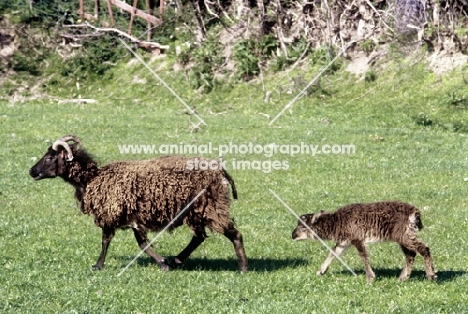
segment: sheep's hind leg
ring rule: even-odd
[[[145,254],[146,253],[158,263],[163,271],[168,271],[169,267],[163,257],[155,253],[150,247],[146,248],[147,246],[148,239],[145,231],[140,229],[134,228],[132,228],[136,239],[138,244],[141,249],[141,250],[145,250]]]
[[[189,243],[175,258],[173,262],[173,266],[177,267],[183,264],[186,259],[190,256],[192,252],[196,249],[203,243],[205,239],[205,235],[194,235]]]
[[[91,266],[93,270],[101,270],[103,267],[109,245],[111,241],[115,234],[116,229],[115,228],[103,227],[102,230],[102,249],[99,257],[95,265]]]
[[[403,268],[399,277],[399,281],[403,282],[404,281],[405,281],[410,277],[412,270],[416,254],[418,254],[416,252],[409,249],[403,245],[400,245],[400,246],[402,250],[405,255],[405,259],[406,259],[404,268]]]
[[[238,263],[239,271],[242,272],[246,272],[248,269],[248,264],[243,243],[243,239],[241,233],[231,225],[230,225],[228,229],[224,230],[223,234],[233,243],[236,255],[238,259]]]
[[[361,241],[353,241],[352,243],[356,248],[361,259],[363,261],[366,274],[366,279],[368,283],[372,282],[374,280],[375,276],[374,272],[372,270],[368,259],[368,255],[367,250],[364,243]]]
[[[319,270],[318,270],[316,274],[319,275],[323,275],[328,269],[331,263],[334,259],[336,256],[340,256],[348,247],[349,249],[350,244],[346,242],[343,243],[337,243],[335,247],[331,250],[335,253],[334,255],[331,251],[329,254],[327,258],[321,266]]]

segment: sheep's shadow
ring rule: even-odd
[[[437,277],[436,282],[439,283],[452,281],[459,277],[468,275],[468,271],[460,270],[437,270]],[[402,268],[372,268],[376,276],[375,280],[378,280],[382,278],[395,278],[397,281],[401,272]],[[424,269],[413,269],[410,277],[407,281],[420,281],[427,280],[426,274]],[[365,271],[362,269],[354,270],[357,275],[365,276]],[[349,271],[345,270],[340,271],[342,274],[351,275]]]
[[[235,258],[220,259],[216,258],[206,258],[190,257],[182,265],[172,270],[192,271],[196,270],[215,271],[238,271],[238,266],[237,259]],[[306,259],[294,258],[250,258],[249,256],[248,261],[249,265],[248,266],[249,272],[262,272],[275,271],[288,268],[294,268],[303,266],[309,263]],[[149,266],[158,266],[149,256],[142,256],[135,262],[140,266],[144,267]],[[167,261],[172,261],[175,257],[167,257]]]

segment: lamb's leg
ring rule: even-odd
[[[416,252],[420,254],[424,259],[425,270],[427,278],[432,281],[436,279],[437,277],[435,273],[432,256],[431,257],[430,249],[425,244],[420,241],[416,239],[410,239],[403,243],[407,248]]]
[[[368,258],[367,249],[364,243],[364,242],[356,240],[357,241],[352,241],[352,243],[356,248],[361,259],[363,261],[366,274],[366,279],[368,283],[372,282],[374,280],[375,276],[375,275],[371,268]]]
[[[91,266],[93,270],[101,270],[103,267],[109,245],[111,241],[115,234],[116,229],[115,228],[103,227],[102,230],[102,249],[99,257],[95,265]]]
[[[333,254],[331,251],[328,256],[317,272],[316,274],[319,275],[323,275],[328,269],[331,263],[334,259],[336,257],[335,255],[340,256],[348,247],[349,249],[350,244],[346,242],[342,242],[344,243],[337,243],[335,247],[331,250],[336,254]]]
[[[137,242],[142,251],[143,250],[144,250],[147,245],[148,241],[146,233],[143,229],[132,228]],[[166,263],[165,259],[161,256],[157,254],[149,247],[145,249],[145,252],[158,263],[163,271],[168,271],[169,267]]]
[[[400,245],[400,246],[402,250],[405,255],[406,262],[404,268],[403,268],[399,277],[399,281],[405,281],[409,278],[412,271],[413,266],[416,254],[418,254],[414,251],[410,250],[406,247],[404,245]]]
[[[243,243],[243,239],[241,233],[231,225],[230,225],[228,229],[224,230],[223,234],[233,243],[236,255],[238,259],[238,263],[239,271],[242,272],[246,272],[248,269],[248,263]]]
[[[179,266],[183,264],[185,260],[189,257],[194,250],[203,243],[205,239],[205,235],[194,235],[189,243],[184,250],[179,253],[175,258],[173,262],[174,266]]]

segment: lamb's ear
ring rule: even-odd
[[[313,215],[311,222],[311,224],[314,224],[317,220],[324,212],[322,209],[321,211]]]

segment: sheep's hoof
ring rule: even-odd
[[[93,271],[100,270],[103,268],[103,265],[96,264],[92,266],[92,269]]]
[[[316,273],[317,276],[319,276],[323,275],[322,271],[320,270],[319,269]]]
[[[177,268],[182,266],[183,264],[184,263],[177,258],[173,258],[175,259],[171,261],[169,265],[172,268]]]

